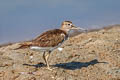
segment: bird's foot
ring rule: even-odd
[[[53,70],[53,69],[49,67],[46,68],[51,71]]]
[[[51,71],[57,69],[56,67],[47,67],[47,69]]]

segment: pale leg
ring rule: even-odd
[[[49,66],[48,60],[50,55],[50,50],[48,53],[44,52],[43,54],[43,58],[46,64],[48,69],[51,70]]]

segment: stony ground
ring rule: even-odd
[[[61,47],[64,49],[61,51],[57,50],[53,51],[50,57],[49,61],[52,68],[55,68],[51,71],[46,69],[46,67],[44,67],[44,62],[42,56],[42,52],[33,51],[29,49],[25,49],[13,50],[18,47],[20,43],[16,43],[5,46],[1,46],[0,49],[0,80],[120,80],[120,25],[116,25],[116,26],[99,30],[94,30],[87,33],[84,33],[77,36],[71,38],[67,41]]]

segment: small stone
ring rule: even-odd
[[[32,57],[34,56],[30,56],[30,59],[34,58]]]
[[[64,49],[62,48],[58,48],[59,51],[62,51]]]

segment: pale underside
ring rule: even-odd
[[[61,46],[63,42],[61,44],[60,42],[57,46],[53,47],[45,47],[33,46],[30,47],[31,50],[40,51],[44,52],[45,51],[52,51],[57,48]]]

